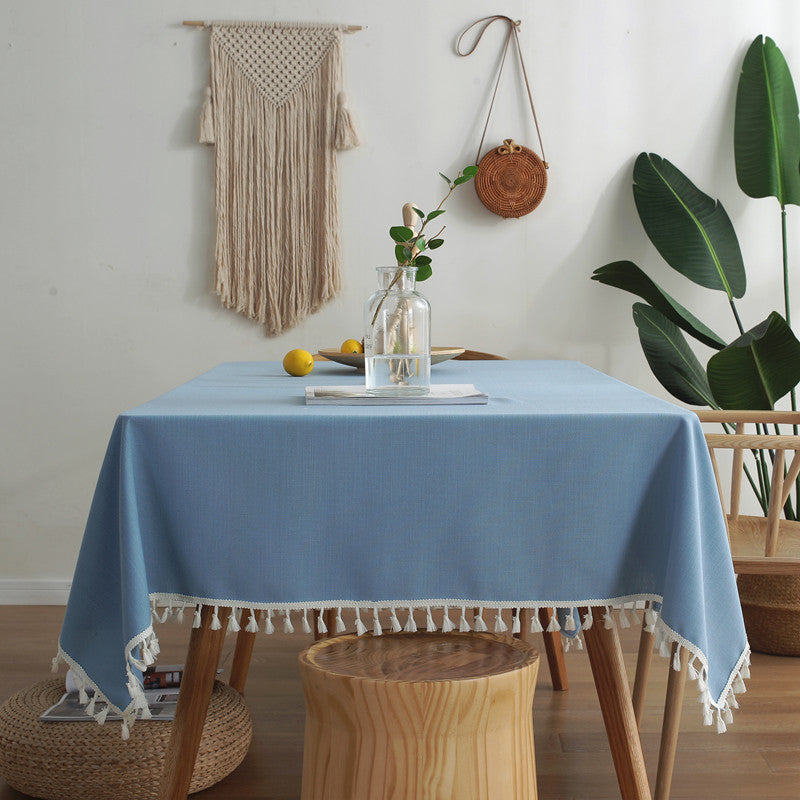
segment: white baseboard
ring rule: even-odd
[[[0,578],[0,605],[66,605],[71,585],[71,581],[46,579],[6,579]]]

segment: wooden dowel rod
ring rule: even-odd
[[[184,20],[182,24],[185,26],[196,27],[208,27],[216,23],[202,20]],[[355,32],[363,30],[365,26],[355,25],[348,25],[343,28],[344,31],[349,32]],[[248,23],[242,21],[241,25],[247,25]],[[224,22],[219,24],[225,24]]]

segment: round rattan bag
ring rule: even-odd
[[[542,202],[547,186],[547,168],[545,162],[533,151],[516,143],[513,139],[505,139],[503,145],[488,152],[480,161],[475,179],[475,187],[479,198],[486,208],[504,218],[518,218],[530,213]]]

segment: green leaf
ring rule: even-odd
[[[430,250],[436,249],[440,247],[444,244],[444,240],[440,238],[434,238],[429,241],[427,245]]]
[[[737,180],[741,189],[749,196],[755,198],[775,196],[782,207],[788,204],[800,205],[800,120],[798,116],[798,103],[791,74],[783,55],[772,39],[758,35],[751,44],[744,58],[738,84],[734,125],[734,152]]]
[[[440,172],[439,171],[439,175],[448,183],[448,185],[452,183],[451,179],[447,177],[447,176]]]
[[[716,407],[705,371],[678,328],[658,310],[641,303],[634,303],[633,308],[633,319],[638,329],[641,346],[654,375],[664,388],[679,400],[695,405],[708,405]]]
[[[770,409],[774,407],[774,403],[786,394],[800,382],[800,344],[783,317],[776,312],[772,312],[767,319],[741,336],[724,349],[712,356],[708,363],[708,378],[715,397],[724,409]]]
[[[725,291],[729,298],[743,296],[746,286],[745,270],[738,241],[730,220],[722,205],[702,192],[671,163],[655,154],[641,153],[635,162],[633,191],[638,213],[647,235],[669,265],[691,280],[705,287]]]
[[[412,231],[407,226],[394,226],[390,228],[389,233],[390,237],[396,242],[406,242],[412,239],[414,235]]]
[[[426,280],[432,276],[432,270],[429,264],[426,264],[419,267],[416,274],[416,278],[417,282]]]
[[[437,209],[430,212],[427,217],[427,222],[445,213],[447,211],[444,209]]]
[[[717,350],[726,346],[726,342],[699,320],[654,282],[635,264],[629,261],[617,261],[596,269],[593,273],[592,280],[627,291],[642,298],[679,327],[703,343]]]
[[[462,171],[463,175],[470,177],[474,177],[478,171],[478,167],[473,165],[465,167]]]
[[[410,260],[411,256],[411,251],[408,247],[398,243],[395,247],[395,256],[398,264],[402,264]]]
[[[453,183],[456,186],[469,182],[473,176],[463,175],[456,178]]]
[[[418,216],[421,221],[425,218],[425,214],[419,208],[412,206],[412,209],[417,216]]]
[[[419,266],[426,266],[431,264],[432,260],[429,256],[419,255],[413,260],[413,264]]]

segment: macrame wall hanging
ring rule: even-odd
[[[198,23],[210,28],[211,85],[207,90],[201,118],[200,141],[216,145],[216,256],[215,289],[223,305],[263,324],[268,335],[277,335],[294,326],[337,295],[340,288],[339,222],[335,150],[355,147],[358,142],[342,89],[342,33],[357,27],[292,23],[210,23]]]

